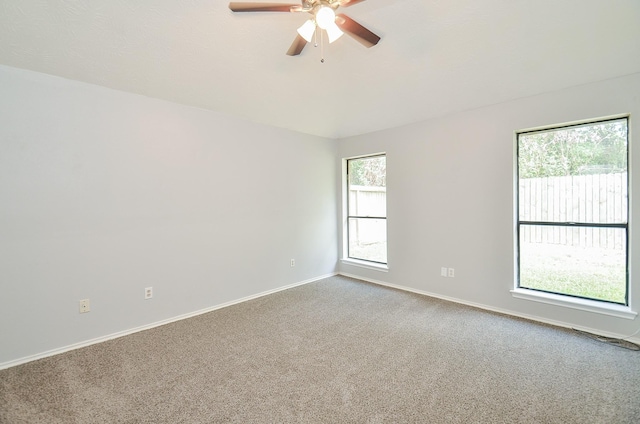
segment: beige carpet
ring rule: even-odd
[[[334,277],[185,320],[96,345],[0,371],[0,423],[253,423],[310,422],[343,423],[640,423],[640,353],[598,342],[572,332],[341,277]]]

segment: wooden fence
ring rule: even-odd
[[[626,223],[628,207],[627,172],[574,176],[521,179],[519,187],[519,216],[522,221],[597,223]],[[520,230],[521,242],[542,243],[583,247],[599,247],[613,249],[623,249],[626,245],[626,232],[620,228],[607,228],[525,225],[521,225]],[[350,215],[371,216],[386,216],[386,187],[351,186],[349,195]],[[358,243],[375,242],[386,236],[386,225],[382,222],[363,220],[355,226],[356,230],[352,235]]]
[[[386,217],[386,187],[361,186],[351,185],[349,193],[349,215],[358,216]],[[351,226],[350,239],[355,243],[359,245],[378,243],[382,241],[386,241],[386,224],[385,220],[354,220]]]
[[[575,176],[521,179],[519,186],[519,218],[523,221],[568,222],[591,223],[627,223],[627,173],[613,173]],[[620,249],[626,246],[625,231],[619,228],[609,228],[542,226],[521,225],[520,230],[521,242],[546,243],[586,247],[596,247]]]

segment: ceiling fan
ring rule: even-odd
[[[289,12],[293,13],[304,12],[311,14],[312,18],[308,20],[297,30],[298,34],[286,54],[294,57],[300,54],[308,42],[311,42],[316,29],[325,30],[330,44],[346,33],[369,49],[380,41],[380,37],[344,14],[335,14],[337,8],[351,6],[365,0],[302,0],[300,4],[269,3],[253,2],[229,2],[229,8],[234,12]]]

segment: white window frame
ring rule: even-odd
[[[520,223],[519,210],[519,198],[518,151],[519,147],[518,140],[519,134],[569,127],[580,125],[596,124],[600,122],[622,119],[627,119],[627,168],[628,182],[631,178],[631,120],[629,115],[625,114],[548,126],[527,129],[514,132],[514,155],[514,247],[514,285],[511,294],[515,298],[601,314],[621,318],[633,320],[638,314],[632,309],[631,298],[632,300],[631,270],[629,264],[631,248],[631,212],[632,196],[631,185],[628,183],[627,238],[626,256],[627,260],[627,304],[625,305],[602,301],[546,292],[519,287],[519,227]]]
[[[355,159],[363,159],[371,157],[382,156],[387,157],[386,152],[379,152],[370,154],[354,156],[342,159],[342,221],[342,256],[341,263],[358,267],[377,271],[388,272],[389,267],[388,250],[387,251],[387,262],[383,263],[354,258],[349,257],[349,192],[348,169],[348,161]],[[389,217],[385,216],[386,223]],[[388,240],[388,230],[387,232],[387,242]]]

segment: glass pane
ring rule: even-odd
[[[605,228],[520,225],[520,287],[617,303],[626,304],[626,230],[621,228]]]
[[[603,223],[627,223],[627,119],[539,132],[519,134],[518,141],[519,205],[519,219],[526,221]]]
[[[359,216],[386,217],[386,156],[377,156],[357,159],[348,160],[349,186],[348,212],[349,216]]]
[[[387,263],[387,242],[386,219],[373,219],[349,218],[349,258],[360,259],[382,263]]]

